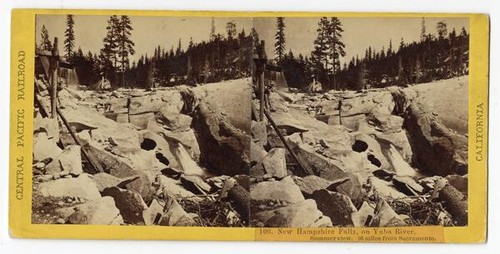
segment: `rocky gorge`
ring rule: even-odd
[[[181,86],[151,90],[133,89],[119,89],[112,91],[89,91],[67,88],[58,91],[60,117],[50,117],[46,105],[50,104],[46,82],[42,79],[36,79],[37,93],[34,122],[32,223],[124,225],[257,227],[324,227],[339,226],[372,227],[426,225],[441,225],[450,226],[467,224],[467,136],[467,110],[463,118],[463,101],[447,100],[452,105],[446,105],[432,94],[448,89],[452,91],[467,89],[467,77],[401,88],[392,87],[361,92],[335,91],[324,93],[304,93],[288,89],[271,91],[269,99],[273,109],[269,114],[276,127],[267,119],[252,119],[251,104],[259,105],[252,95],[252,85],[250,79],[239,79],[195,87]]]

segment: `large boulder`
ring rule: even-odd
[[[167,91],[157,91],[152,93],[146,94],[136,94],[137,96],[133,95],[130,99],[129,104],[129,110],[131,114],[139,114],[155,112],[160,111],[160,109],[168,110],[170,112],[174,112],[179,113],[181,110],[184,104],[179,91],[171,90]]]
[[[40,113],[36,113],[33,124],[33,129],[34,133],[42,132],[46,132],[49,139],[58,140],[59,140],[59,123],[57,119],[55,118],[42,117]]]
[[[402,117],[390,114],[372,113],[370,113],[367,117],[368,122],[376,128],[376,129],[385,133],[391,133],[400,132],[402,129],[404,120]]]
[[[350,198],[354,205],[356,206],[360,205],[363,200],[365,192],[363,189],[362,185],[365,181],[363,180],[359,174],[348,173],[348,179],[344,181],[337,183],[339,184],[334,185],[334,190],[339,193],[345,195]]]
[[[287,206],[273,210],[260,212],[252,215],[252,224],[254,225],[262,224],[266,227],[281,227],[304,228],[331,227],[333,222],[318,209],[315,200],[309,199],[295,204],[291,204]]]
[[[103,149],[93,145],[87,144],[86,147],[94,156],[101,165],[106,173],[116,177],[121,178],[132,176],[134,174],[134,170],[131,165],[128,164],[124,159],[109,152]]]
[[[146,204],[149,204],[152,200],[154,196],[154,191],[151,180],[149,179],[149,175],[142,171],[134,170],[132,175],[128,179],[121,182],[118,186],[125,189],[133,191],[141,195],[142,198]]]
[[[80,175],[83,171],[81,156],[81,147],[77,145],[70,145],[66,147],[65,146],[64,150],[45,167],[45,174],[54,175],[61,174],[64,170],[64,174],[71,174],[75,176]]]
[[[263,167],[266,173],[269,175],[280,179],[286,176],[287,176],[286,154],[286,150],[283,148],[275,148],[271,150],[270,150],[266,157],[262,160]]]
[[[394,186],[399,190],[404,193],[408,195],[418,195],[423,193],[424,189],[424,187],[417,183],[412,177],[408,176],[394,176],[392,180]]]
[[[170,197],[168,197],[164,207],[164,212],[159,220],[158,224],[162,226],[195,226],[198,224],[191,217],[182,207],[177,201]]]
[[[423,169],[434,174],[442,176],[453,174],[457,174],[462,175],[467,174],[468,168],[468,145],[467,137],[453,132],[440,123],[433,115],[424,111],[421,106],[414,102],[408,108],[405,122],[405,126],[409,134],[410,142],[414,155],[414,163]]]
[[[128,190],[117,187],[113,187],[103,190],[103,196],[109,196],[113,198],[115,202],[116,206],[119,210],[122,217],[125,223],[129,224],[140,225],[145,225],[144,212],[148,207],[142,198],[139,194],[133,191]]]
[[[295,184],[291,177],[286,177],[280,181],[270,181],[262,182],[255,184],[250,187],[250,195],[253,200],[278,200],[285,201],[288,203],[297,203],[303,201],[304,197],[301,192],[300,188]]]
[[[393,112],[395,105],[392,94],[386,91],[381,91],[379,92],[373,92],[359,95],[351,98],[343,99],[341,106],[341,117],[365,114],[373,113],[390,114]]]
[[[148,122],[152,120],[155,120],[155,113],[153,112],[146,112],[148,113],[137,114],[131,115],[133,114],[129,114],[129,119],[130,123],[141,129],[146,129],[148,126]]]
[[[374,215],[375,209],[369,203],[365,201],[358,210],[357,212],[352,215],[352,219],[353,221],[354,227],[364,227],[369,226],[366,224],[369,224]]]
[[[196,195],[195,194],[187,190],[183,187],[182,188],[181,183],[179,180],[175,180],[170,178],[163,175],[157,175],[154,183],[152,184],[154,185],[156,190],[156,194],[158,195],[162,194],[164,196],[171,196],[175,198],[192,198]]]
[[[421,176],[421,173],[409,165],[409,163],[404,160],[396,148],[391,144],[386,152],[389,160],[391,164],[394,169],[396,175],[401,176],[408,176],[412,177],[417,178]]]
[[[59,154],[58,160],[63,171],[65,171],[72,175],[78,176],[79,175],[83,173],[81,153],[81,147],[78,145],[70,145],[66,147],[65,148],[60,155]]]
[[[467,194],[468,192],[468,178],[467,176],[455,175],[447,175],[445,179],[447,180],[450,185],[454,187],[461,192]]]
[[[136,148],[129,148],[118,146],[114,146],[107,149],[115,156],[127,164],[132,168],[136,170],[145,171],[154,171],[154,170],[158,171],[165,168],[165,164],[160,161],[157,156],[154,150],[141,149],[140,147]]]
[[[40,132],[34,134],[33,139],[34,144],[33,149],[33,161],[36,162],[42,161],[48,159],[55,160],[59,155],[62,151],[56,144],[56,140],[49,138],[46,132]]]
[[[76,178],[62,178],[52,181],[41,183],[39,184],[38,189],[40,194],[45,197],[76,197],[87,200],[92,200],[99,199],[101,196],[97,187],[96,183],[89,174],[82,174]]]
[[[196,175],[189,175],[185,174],[181,176],[180,180],[183,185],[186,189],[198,194],[206,194],[211,192],[212,187],[201,178],[200,176]]]
[[[318,205],[318,209],[332,220],[333,225],[340,226],[353,226],[354,224],[352,217],[354,213],[358,212],[356,208],[349,198],[348,196],[339,193],[326,190],[318,190],[313,193],[312,197]]]
[[[375,209],[375,214],[371,223],[370,226],[375,227],[390,227],[407,226],[408,224],[404,221],[402,217],[396,213],[386,201],[382,199],[380,199],[377,204],[376,208]]]
[[[209,174],[210,173],[200,167],[196,161],[194,161],[183,144],[178,142],[171,142],[171,150],[173,153],[179,165],[178,169],[182,169],[183,173],[185,174],[189,174],[205,176]]]
[[[211,104],[218,108],[222,114],[226,116],[227,121],[237,128],[244,132],[246,134],[250,135],[251,131],[250,121],[251,109],[250,105],[252,96],[252,82],[251,78],[244,78],[242,79],[230,80],[211,84],[207,84],[192,89],[195,95],[195,99],[201,97],[203,101]]]
[[[96,183],[96,185],[100,193],[101,192],[107,188],[118,186],[122,180],[119,178],[109,174],[101,172],[101,173],[94,174],[92,177]]]
[[[231,124],[214,106],[202,101],[198,106],[194,113],[193,124],[201,151],[200,158],[200,162],[218,174],[234,175],[239,174],[248,174],[250,167],[250,150],[251,136],[245,133]]]
[[[115,205],[113,198],[109,197],[102,197],[102,198],[95,200],[87,202],[83,204],[68,208],[63,208],[56,211],[59,214],[66,218],[66,224],[78,224],[101,225],[119,225],[123,224],[123,220],[118,209]],[[65,213],[68,216],[64,216]]]
[[[405,194],[395,189],[392,183],[381,180],[376,177],[371,177],[367,180],[372,189],[372,191],[376,192],[379,196],[385,199],[399,199],[407,197]]]
[[[357,150],[358,147],[366,144],[366,153],[368,160],[378,168],[386,170],[393,171],[390,164],[387,159],[382,150],[383,150],[381,145],[376,139],[371,136],[364,134],[359,134],[355,136],[356,141],[352,148],[358,152],[361,150]]]
[[[168,129],[174,131],[178,131],[178,130],[182,131],[187,130],[190,126],[192,121],[192,117],[188,116],[189,115],[182,114],[175,108],[172,109],[172,106],[166,105],[159,109],[159,110],[155,115],[155,119]]]
[[[308,163],[308,164],[312,169],[314,174],[318,175],[324,178],[324,175],[333,175],[343,177],[345,173],[339,166],[335,164],[334,160],[326,157],[316,152],[315,148],[305,144],[301,144],[293,148],[293,149],[297,156],[302,160]],[[326,179],[331,180],[327,178],[326,178]]]
[[[154,199],[147,209],[143,212],[143,217],[146,225],[148,226],[157,224],[162,215],[164,211],[164,207],[158,200]]]
[[[374,136],[379,143],[384,147],[388,147],[389,145],[393,145],[399,152],[404,160],[411,164],[413,155],[412,149],[410,143],[408,139],[407,132],[403,130],[395,133],[386,133],[374,132]]]
[[[163,129],[157,131],[159,135],[160,135],[168,142],[170,146],[176,145],[178,143],[182,144],[186,149],[193,160],[199,161],[200,155],[200,147],[197,138],[193,129],[189,129],[184,131],[170,131]]]
[[[262,160],[266,157],[267,153],[265,149],[259,145],[254,142],[252,142],[250,146],[250,153],[251,165],[253,166],[262,162]]]
[[[135,130],[133,126],[119,123],[107,118],[103,115],[93,109],[80,106],[74,107],[66,107],[60,111],[62,111],[72,129],[77,133],[85,131],[89,131],[91,140],[86,141],[90,143],[92,142],[103,143],[108,142],[110,138],[112,139],[114,144],[121,147],[134,148],[140,147],[141,138],[140,133]]]
[[[295,183],[300,189],[304,196],[309,197],[314,193],[314,191],[325,189],[329,189],[330,187],[334,187],[342,183],[343,182],[348,181],[348,178],[339,179],[335,181],[335,182],[324,179],[315,175],[310,175],[308,176],[302,177],[294,176],[293,179]]]
[[[150,131],[146,131],[143,135],[143,142],[140,144],[145,144],[145,141],[150,142],[150,145],[154,143],[155,147],[152,149],[156,151],[156,156],[158,159],[159,155],[157,154],[161,154],[167,160],[161,160],[159,161],[166,165],[167,166],[174,168],[178,168],[180,166],[172,151],[171,146],[164,137],[160,134]]]
[[[268,143],[267,138],[268,134],[267,133],[267,126],[265,121],[253,121],[252,119],[251,124],[251,131],[252,137],[254,142],[263,147]]]

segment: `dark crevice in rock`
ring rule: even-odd
[[[141,149],[145,150],[150,151],[156,148],[157,145],[155,141],[151,139],[147,138],[144,138],[143,142],[141,144]]]
[[[368,144],[366,142],[359,140],[355,140],[355,142],[352,146],[352,149],[357,152],[363,152],[367,150],[368,148]]]
[[[163,164],[167,166],[171,163],[170,162],[163,154],[157,152],[155,155],[158,160]]]
[[[368,160],[374,165],[378,167],[380,167],[382,164],[379,159],[377,159],[374,155],[370,154],[367,157]]]

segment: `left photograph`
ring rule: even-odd
[[[151,225],[172,226],[245,227],[249,225],[250,196],[249,189],[251,109],[253,57],[252,50],[257,36],[251,18],[211,17],[191,17],[68,15],[36,15],[35,85],[34,106],[32,224]]]

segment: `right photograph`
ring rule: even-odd
[[[448,227],[468,225],[468,140],[469,42],[469,18],[443,17],[260,17],[253,19],[253,77],[250,167],[250,225],[254,227],[375,227],[443,225]]]

